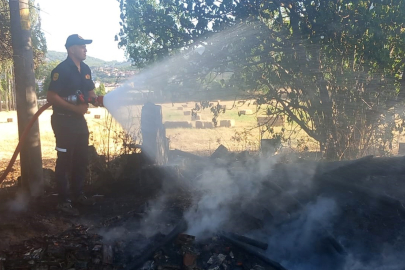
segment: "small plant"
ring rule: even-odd
[[[252,130],[253,129],[245,129],[241,132],[235,131],[235,134],[230,139],[239,145],[239,151],[246,151],[256,149],[258,148],[258,143],[254,141],[253,141],[250,139],[254,136],[251,134]]]
[[[125,129],[118,124],[106,110],[105,116],[97,128],[91,132],[90,140],[92,141],[93,145],[101,160],[97,166],[107,175],[115,180],[116,180],[121,176],[121,172],[125,162],[125,159],[117,158],[135,153],[138,151],[137,145],[139,145],[141,136],[140,135],[140,127],[134,123],[130,123]]]

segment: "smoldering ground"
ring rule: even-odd
[[[318,164],[314,162],[299,162],[289,165],[280,163],[278,157],[251,157],[244,161],[236,160],[229,162],[214,160],[207,161],[195,177],[188,178],[173,182],[168,179],[162,186],[161,194],[149,202],[145,216],[139,223],[126,226],[126,230],[119,229],[115,232],[104,232],[108,239],[130,239],[132,235],[127,232],[135,229],[134,239],[146,239],[158,233],[167,234],[181,217],[178,212],[170,217],[170,203],[179,191],[187,192],[192,199],[183,216],[188,222],[188,233],[202,240],[224,231],[233,231],[268,243],[269,246],[265,254],[271,259],[280,262],[286,269],[295,270],[323,269],[352,270],[369,268],[382,269],[403,269],[404,265],[400,255],[404,250],[403,240],[405,233],[394,209],[388,210],[383,206],[352,194],[319,190],[318,177],[314,177],[318,170]],[[260,224],[251,224],[252,220],[259,220]],[[137,241],[138,249],[142,241]],[[377,230],[385,228],[386,232]],[[387,224],[379,226],[381,222]]]
[[[319,172],[319,164],[306,162],[289,165],[280,165],[275,158],[251,160],[243,166],[238,162],[227,168],[208,168],[197,181],[204,194],[185,215],[188,219],[190,227],[189,232],[199,234],[209,231],[216,232],[229,224],[237,230],[240,224],[234,223],[234,217],[244,211],[262,220],[264,225],[257,230],[245,231],[247,235],[255,236],[259,239],[268,239],[269,248],[266,254],[272,259],[280,262],[288,269],[360,269],[359,265],[384,269],[384,264],[390,269],[403,269],[404,265],[399,256],[404,250],[404,221],[395,208],[387,206],[367,196],[360,196],[354,192],[325,189],[319,183],[323,178],[315,174]]]
[[[9,201],[7,205],[8,205],[8,207],[9,211],[18,212],[20,212],[26,210],[29,204],[30,197],[29,196],[29,195],[24,192],[18,192],[13,200]]]

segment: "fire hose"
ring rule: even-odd
[[[8,165],[6,169],[0,178],[0,186],[12,168],[26,138],[33,125],[38,118],[45,110],[51,106],[51,103],[47,103],[39,109],[34,115],[29,122],[25,128],[19,139],[18,145],[17,146],[10,161],[9,161]],[[79,89],[76,94],[67,97],[63,97],[64,100],[70,103],[75,105],[83,103],[90,103],[96,106],[103,106],[103,96],[85,98]]]

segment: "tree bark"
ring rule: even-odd
[[[6,90],[5,88],[5,109],[6,111],[10,111],[9,104],[9,90],[8,86]]]
[[[16,96],[15,89],[13,81],[13,67],[10,66],[8,74],[8,81],[9,105],[10,103],[9,108],[11,110],[16,110],[16,99],[15,94]]]
[[[14,66],[16,97],[19,136],[21,136],[24,130],[38,109],[35,88],[35,84],[34,67],[29,14],[29,0],[10,0],[9,3]],[[26,140],[23,144],[20,156],[21,166],[21,175],[22,187],[33,196],[38,196],[42,194],[43,190],[42,160],[39,128],[38,121],[36,120]]]
[[[8,108],[7,108],[9,111],[14,110],[13,104],[12,101],[12,94],[13,96],[11,85],[11,80],[10,78],[7,90],[7,97],[6,95],[7,100]]]

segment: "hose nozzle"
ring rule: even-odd
[[[103,102],[104,96],[97,96],[95,99],[95,104],[93,104],[93,105],[101,107],[105,107],[104,106]]]
[[[90,103],[95,106],[98,107],[104,107],[103,100],[104,96],[100,96],[85,98],[81,91],[79,90],[78,90],[75,95],[72,95],[67,97],[63,97],[64,100],[72,104],[76,105],[86,103]]]

